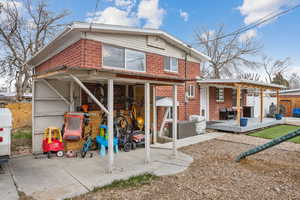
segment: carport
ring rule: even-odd
[[[102,69],[89,69],[61,66],[39,73],[35,73],[33,80],[33,95],[32,99],[33,109],[33,153],[40,153],[44,129],[50,126],[62,127],[64,117],[64,113],[75,111],[76,106],[81,105],[81,92],[85,92],[93,102],[97,104],[105,113],[107,117],[108,133],[114,133],[114,128],[113,124],[114,116],[114,85],[143,85],[144,91],[145,145],[145,163],[151,162],[150,141],[151,143],[150,133],[151,125],[153,134],[153,142],[155,143],[157,135],[156,97],[155,92],[155,87],[161,85],[173,86],[173,101],[177,103],[177,86],[182,84],[185,80],[175,77],[156,77],[153,75],[134,72],[124,72]],[[107,105],[103,105],[85,85],[88,83],[98,83],[107,84]],[[107,169],[110,174],[113,170],[114,162],[113,139],[113,134],[109,134],[108,142]],[[173,154],[175,157],[177,153],[176,145],[177,135],[177,105],[173,103]],[[150,105],[151,97],[153,109],[152,124],[150,120],[151,116],[151,103]]]

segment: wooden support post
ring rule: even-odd
[[[74,111],[74,82],[72,81],[70,81],[70,100],[69,111],[72,112]]]
[[[237,124],[240,125],[241,113],[241,86],[238,86],[237,89],[237,97],[236,101],[238,102],[236,102],[237,108],[237,114],[236,121],[237,119]]]
[[[66,104],[70,105],[70,103],[59,91],[46,80],[44,79],[41,80],[52,90],[62,99],[64,100]]]
[[[150,163],[150,83],[146,82],[148,83],[145,83],[144,91],[145,105],[145,150],[146,154],[145,161],[146,163]]]
[[[177,154],[177,143],[176,145],[177,141],[177,87],[175,84],[173,87],[173,114],[172,112],[173,116],[172,115],[173,119],[173,123],[172,128],[173,128],[172,132],[173,136],[173,155],[176,156]]]
[[[114,102],[113,97],[114,93],[113,88],[113,81],[114,80],[110,79],[108,81],[108,103],[108,114],[107,118],[108,126],[108,164],[108,173],[112,173],[113,169],[114,157],[114,152],[113,143],[114,136],[113,117],[113,112]]]
[[[260,92],[260,122],[262,123],[263,122],[264,114],[264,91],[261,87]]]
[[[157,141],[157,115],[156,100],[156,88],[154,85],[152,88],[153,92],[152,93],[153,97],[151,98],[153,98],[152,102],[153,106],[152,104],[153,108],[152,108],[153,110],[153,125],[152,123],[153,127],[152,126],[153,130],[153,143],[155,144]]]
[[[129,95],[129,86],[127,85],[125,85],[125,93],[126,99],[128,99]],[[128,110],[129,109],[129,105],[128,101],[126,101],[125,105],[125,109]]]
[[[70,77],[73,78],[73,79],[87,94],[101,109],[102,110],[107,114],[109,114],[109,112],[101,102],[96,98],[84,84],[75,76],[71,74],[70,73]]]
[[[276,97],[277,103],[276,108],[276,112],[279,113],[279,103],[280,105],[279,96],[279,90],[276,90]]]

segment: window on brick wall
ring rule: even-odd
[[[195,97],[195,86],[194,85],[190,85],[188,86],[187,97],[190,98]]]
[[[114,46],[108,45],[103,45],[103,65],[108,67],[119,68],[125,68],[124,62],[125,60],[125,49],[123,48],[119,48]]]
[[[113,46],[111,45],[105,45],[107,44],[103,45],[103,63],[104,67],[119,68],[128,70],[139,71],[146,71],[145,68],[145,59],[145,53],[120,47]]]
[[[164,70],[167,71],[174,72],[178,72],[178,59],[173,57],[169,57],[165,56],[164,59]]]
[[[224,88],[216,88],[216,101],[219,102],[224,102]]]

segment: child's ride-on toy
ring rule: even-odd
[[[64,140],[73,141],[77,141],[81,139],[83,134],[84,121],[85,117],[85,113],[81,112],[69,112],[65,114],[65,121],[63,129],[63,138]]]
[[[58,157],[63,157],[64,153],[64,145],[62,141],[62,137],[60,129],[55,127],[49,127],[45,129],[44,134],[43,142],[42,147],[44,153],[47,153],[48,159],[49,157],[50,159],[52,151],[53,153],[55,152]]]
[[[98,136],[96,136],[96,141],[98,144],[100,150],[99,151],[99,152],[101,156],[105,156],[106,154],[106,149],[108,146],[108,139],[107,126],[105,125],[100,125],[100,135]],[[118,138],[116,137],[115,136],[113,140],[113,144],[114,152],[117,153],[118,153]]]
[[[88,135],[84,144],[83,145],[83,146],[80,152],[81,153],[81,157],[84,158],[89,150],[90,150],[92,146],[94,141],[93,142],[93,138],[89,135]],[[91,158],[93,154],[90,154],[90,156]]]

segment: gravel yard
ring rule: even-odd
[[[249,158],[238,163],[234,161],[235,157],[240,153],[254,146],[249,145],[218,140],[212,140],[207,142],[202,143],[183,148],[181,151],[193,156],[194,161],[187,171],[173,176],[160,177],[151,181],[150,184],[142,185],[137,187],[113,188],[101,189],[76,198],[74,198],[80,200],[87,199],[300,199],[300,153],[296,152],[285,151],[273,148],[249,157]]]

